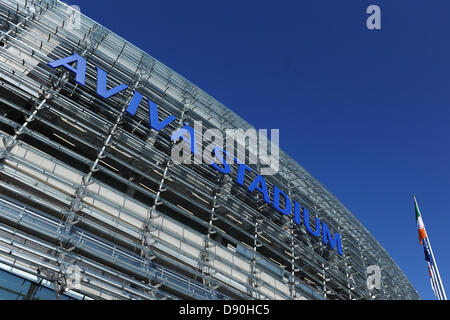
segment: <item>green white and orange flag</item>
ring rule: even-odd
[[[420,211],[420,210],[416,199],[414,195],[415,208],[416,218],[417,227],[418,229],[419,241],[422,246],[422,240],[426,238],[427,236],[425,229],[425,228]]]

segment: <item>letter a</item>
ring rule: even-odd
[[[375,5],[371,5],[367,8],[366,13],[368,14],[372,14],[367,18],[366,25],[369,30],[377,29],[381,29],[381,11],[379,6]]]
[[[86,60],[78,54],[74,53],[73,55],[68,57],[53,61],[53,62],[48,63],[49,66],[53,68],[58,68],[56,67],[62,66],[64,67],[68,70],[76,74],[76,82],[81,85],[83,86],[85,85],[86,67]],[[75,68],[69,64],[73,63],[76,62],[76,68]]]

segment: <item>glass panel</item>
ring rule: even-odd
[[[56,300],[56,296],[54,290],[53,290],[30,281],[3,270],[0,270],[0,300]],[[75,300],[75,299],[66,295],[62,294],[59,298],[61,300]]]
[[[30,282],[24,279],[2,270],[0,270],[0,299],[5,300],[24,300],[28,291],[30,286]]]

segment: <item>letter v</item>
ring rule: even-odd
[[[159,131],[175,120],[177,118],[173,115],[171,115],[165,119],[163,121],[159,122],[158,117],[158,111],[156,103],[155,103],[149,99],[148,100],[149,105],[150,121],[150,126],[157,131]]]
[[[106,99],[124,90],[129,87],[125,84],[121,84],[115,87],[108,90],[107,87],[107,73],[102,69],[98,67],[97,68],[97,94],[103,98]]]

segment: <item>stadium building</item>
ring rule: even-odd
[[[350,299],[419,299],[419,295],[387,252],[350,212],[312,176],[284,152],[279,153],[279,172],[261,177],[258,166],[232,162],[214,166],[206,164],[176,165],[172,162],[171,149],[177,143],[171,139],[171,133],[200,120],[206,129],[253,128],[223,105],[172,70],[102,26],[57,0],[0,0],[0,299]],[[381,287],[370,288],[367,283],[369,266],[380,266]]]

